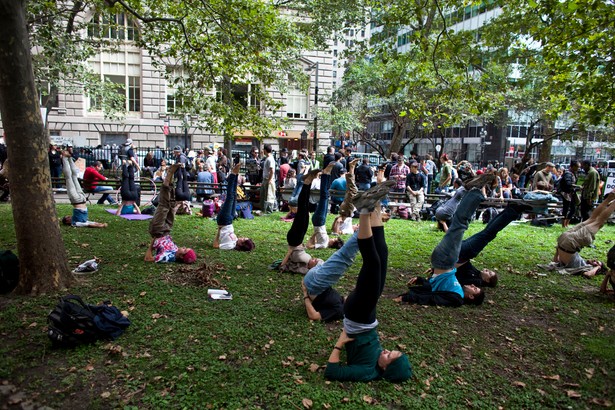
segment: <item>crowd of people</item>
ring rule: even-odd
[[[368,160],[354,158],[350,149],[338,151],[330,146],[320,163],[312,152],[300,151],[295,161],[284,148],[276,160],[269,144],[263,146],[263,157],[255,146],[244,163],[233,158],[229,160],[224,150],[213,153],[207,147],[190,159],[179,146],[174,149],[173,165],[168,166],[164,158],[149,157],[140,164],[128,139],[119,151],[121,178],[119,214],[139,212],[139,192],[134,176],[143,171],[162,182],[156,208],[149,225],[150,242],[143,260],[158,263],[177,262],[191,264],[199,259],[194,249],[176,245],[171,235],[178,203],[191,200],[193,194],[202,199],[214,194],[210,187],[191,193],[187,180],[224,185],[224,199],[216,217],[218,228],[212,244],[214,249],[252,252],[256,245],[251,238],[236,236],[233,224],[239,182],[260,187],[261,210],[270,213],[283,205],[277,192],[281,187],[293,191],[288,201],[289,212],[283,219],[291,222],[287,235],[288,250],[279,264],[280,272],[300,273],[304,307],[309,319],[327,322],[342,320],[342,330],[328,358],[325,375],[330,380],[366,381],[380,379],[401,383],[413,375],[408,355],[400,351],[384,349],[378,337],[377,305],[386,283],[388,258],[385,230],[387,196],[392,192],[406,194],[412,209],[411,219],[418,220],[427,194],[434,191],[451,197],[436,212],[435,217],[445,228],[445,234],[432,251],[427,277],[411,277],[407,288],[394,299],[397,303],[446,306],[481,305],[485,298],[485,288],[497,286],[499,274],[489,269],[479,270],[471,263],[500,232],[523,215],[542,212],[545,196],[557,193],[563,201],[562,225],[567,228],[572,222],[578,204],[583,221],[559,235],[552,265],[588,276],[606,272],[600,291],[609,292],[609,284],[615,292],[615,246],[609,251],[606,266],[598,261],[584,259],[578,252],[593,243],[597,234],[615,211],[615,192],[610,192],[592,212],[599,195],[600,179],[589,161],[574,161],[558,175],[553,164],[547,162],[542,169],[529,170],[535,163],[521,170],[521,175],[492,165],[475,171],[469,162],[463,161],[455,166],[444,153],[439,159],[440,169],[429,155],[419,159],[413,152],[409,158],[395,154],[383,166],[371,167]],[[107,224],[89,221],[85,194],[78,179],[74,153],[68,148],[60,150],[52,146],[49,153],[52,170],[57,156],[62,170],[51,171],[64,176],[73,214],[63,218],[64,223],[77,227],[106,228]],[[511,201],[478,232],[464,239],[464,235],[482,202],[489,197],[524,200]],[[99,160],[85,170],[83,183],[86,190],[102,194],[97,203],[113,203],[103,171],[106,165]],[[345,298],[335,288],[336,284],[354,263],[359,252],[363,259],[354,288]],[[336,251],[326,260],[313,257],[309,250],[333,247]],[[577,172],[582,168],[586,174],[583,186],[576,185]],[[337,214],[329,232],[325,226],[328,213]],[[311,213],[313,231],[306,242]],[[245,178],[239,174],[242,166],[246,169]],[[350,235],[344,242],[342,233]]]

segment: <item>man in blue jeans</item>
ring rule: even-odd
[[[461,285],[455,276],[462,248],[463,236],[477,208],[484,199],[482,188],[486,185],[492,183],[496,177],[492,174],[485,174],[469,181],[466,185],[467,191],[456,210],[453,216],[451,225],[442,239],[433,251],[431,256],[432,276],[420,286],[411,287],[409,292],[393,299],[397,302],[413,303],[430,305],[457,306],[464,304],[472,304],[481,305],[484,299],[484,292],[475,285]],[[419,277],[414,280],[419,282]]]
[[[305,307],[310,320],[320,320],[328,322],[343,318],[343,311],[344,299],[332,286],[338,282],[352,264],[359,251],[357,230],[345,244],[323,263],[311,268],[303,278],[302,287]],[[389,190],[393,184],[390,180],[371,188],[368,192],[376,193]],[[378,226],[382,226],[381,207],[377,206],[374,210],[374,218],[380,221]]]

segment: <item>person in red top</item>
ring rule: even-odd
[[[110,191],[114,189],[110,186],[97,185],[99,181],[105,181],[108,179],[100,173],[103,169],[103,165],[101,161],[96,161],[94,165],[86,168],[84,174],[83,179],[83,183],[85,191],[95,192],[95,193],[99,192]],[[104,204],[105,200],[112,204],[116,204],[116,201],[110,197],[109,193],[104,193],[101,197],[97,202],[98,205]]]

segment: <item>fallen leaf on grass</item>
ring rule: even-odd
[[[590,402],[597,405],[608,408],[612,406],[614,404],[610,401],[605,399],[602,399],[592,398]]]
[[[148,293],[146,291],[142,291],[140,294],[140,296],[144,296]]]
[[[331,405],[327,403],[324,403],[323,406],[325,409],[331,409]]]
[[[225,355],[221,355],[217,358],[222,361],[227,359],[227,356]]]
[[[88,364],[85,368],[86,371],[90,371],[94,370],[94,366],[90,364]]]
[[[350,400],[348,397],[344,397],[341,401],[344,403],[348,403]]]
[[[545,396],[546,394],[546,392],[544,390],[540,389],[536,389],[536,390],[540,395]]]
[[[162,317],[162,315],[158,313],[155,313],[151,315],[152,319],[157,319]]]
[[[314,363],[313,363],[309,366],[309,370],[312,372],[316,372],[319,368],[319,365]]]
[[[558,375],[543,375],[542,378],[548,380],[553,380],[557,381],[560,380],[560,376]]]
[[[567,390],[566,393],[569,398],[580,398],[581,396],[581,394],[580,393],[573,390]]]
[[[37,322],[35,322],[31,323],[28,327],[28,328],[32,328],[37,326]]]
[[[587,378],[590,379],[593,377],[594,373],[594,368],[588,368],[590,369],[585,369],[586,375]]]
[[[312,408],[313,404],[312,400],[305,398],[302,401],[303,406],[307,409],[308,409]]]
[[[513,386],[518,387],[524,388],[526,386],[525,383],[524,383],[520,381],[513,381],[512,384]]]
[[[364,395],[362,399],[363,399],[363,401],[369,404],[373,404],[374,403],[374,399],[370,396],[366,395]]]
[[[101,398],[106,399],[110,397],[111,395],[111,393],[107,391],[106,391],[102,393],[101,394]]]

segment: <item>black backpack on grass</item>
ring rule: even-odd
[[[123,316],[119,310],[108,302],[96,306],[85,304],[81,298],[75,295],[69,295],[62,298],[53,310],[48,314],[48,336],[55,347],[72,347],[82,344],[89,344],[101,339],[114,339],[121,335],[130,324],[129,320]]]
[[[19,261],[16,255],[9,250],[0,250],[0,294],[6,294],[11,292],[17,285],[19,281]]]

